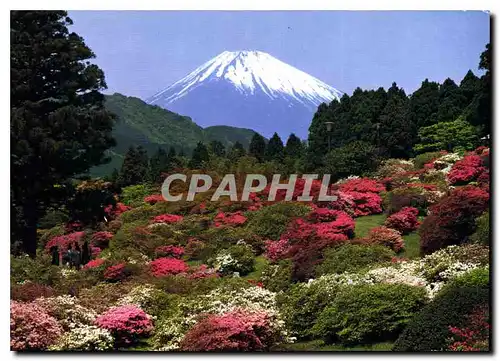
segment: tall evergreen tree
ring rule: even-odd
[[[265,152],[265,159],[269,161],[275,161],[279,162],[283,161],[284,155],[284,146],[282,141],[278,134],[277,135],[276,131],[270,139],[266,147]]]
[[[300,139],[293,133],[291,133],[287,141],[286,145],[284,149],[284,155],[289,158],[296,159],[300,158],[303,154],[304,150],[304,145]]]
[[[134,146],[130,146],[125,156],[118,178],[117,183],[122,188],[127,186],[134,185],[142,183],[146,180],[147,176],[148,166],[148,159],[147,152],[140,146],[136,148]]]
[[[265,156],[266,146],[265,138],[259,134],[258,133],[254,133],[249,146],[249,155],[250,155],[258,159],[258,161],[263,161]]]
[[[326,131],[325,121],[332,121],[330,115],[340,103],[336,100],[333,100],[329,106],[325,103],[320,104],[314,115],[309,129],[307,153],[306,154],[305,171],[311,171],[323,165],[323,160],[324,156],[328,151],[328,135]]]
[[[219,157],[223,157],[225,154],[225,148],[221,141],[214,140],[209,143],[209,148],[208,146],[209,153],[215,156]]]
[[[64,193],[62,185],[76,175],[87,172],[91,167],[106,162],[105,151],[115,144],[112,136],[113,116],[104,108],[104,97],[100,91],[106,88],[103,71],[88,61],[96,56],[85,44],[82,38],[67,29],[73,23],[65,11],[11,11],[11,52],[11,197],[12,241],[20,241],[24,251],[32,256],[36,254],[38,220],[49,206],[63,203],[68,195]]]
[[[198,142],[197,145],[193,151],[191,159],[189,163],[189,167],[195,169],[200,168],[202,167],[204,162],[208,162],[209,158],[208,150],[206,146],[201,142]]]
[[[436,114],[434,123],[444,122],[448,122],[456,120],[467,106],[467,100],[460,90],[460,89],[452,79],[447,78],[440,87],[439,94],[440,92],[440,101],[437,113]]]
[[[480,80],[470,69],[462,80],[460,84],[460,90],[464,97],[467,104],[470,104],[473,99],[478,93],[480,90]]]
[[[151,158],[149,162],[148,175],[148,180],[154,183],[162,181],[161,174],[170,170],[170,159],[167,153],[163,148],[159,147],[156,152]]]
[[[428,126],[433,124],[435,117],[433,117],[437,112],[440,104],[439,83],[435,82],[431,82],[426,78],[422,83],[419,89],[418,89],[410,96],[409,112],[409,116],[412,123],[416,125],[417,128]]]
[[[243,146],[240,142],[236,141],[232,147],[229,150],[227,154],[228,159],[232,161],[236,161],[240,158],[246,155],[246,152]]]

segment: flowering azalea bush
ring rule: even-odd
[[[101,232],[96,232],[92,235],[91,240],[90,242],[91,246],[97,247],[101,249],[107,248],[111,239],[113,238],[113,233],[106,231],[99,231]]]
[[[219,227],[228,225],[231,226],[238,226],[244,224],[247,220],[247,218],[243,215],[241,211],[236,211],[238,212],[231,213],[227,213],[219,212],[214,219],[215,227]]]
[[[283,238],[277,241],[273,241],[269,240],[265,241],[266,250],[265,253],[266,258],[272,262],[275,262],[285,258],[288,253],[290,245],[288,239]]]
[[[58,339],[57,343],[49,347],[49,351],[107,351],[112,349],[114,344],[114,338],[108,330],[98,327],[90,325],[84,325],[77,328],[75,328],[65,333]]]
[[[130,210],[132,208],[131,207],[119,202],[115,206],[111,205],[110,205],[104,208],[105,212],[110,219],[113,219],[126,212]]]
[[[382,202],[382,198],[378,194],[370,192],[363,192],[349,191],[344,193],[352,199],[354,209],[353,212],[355,217],[364,216],[373,214],[377,214],[382,212],[382,208],[381,206]]]
[[[344,192],[353,192],[368,193],[366,192],[375,193],[379,193],[386,190],[385,189],[384,185],[380,183],[375,180],[368,178],[360,178],[356,179],[352,179],[347,181],[339,186],[340,190]]]
[[[161,194],[154,194],[152,195],[147,196],[144,198],[144,202],[145,202],[152,205],[157,203],[160,202],[164,202],[166,201]]]
[[[407,234],[415,230],[418,226],[418,220],[417,218],[419,211],[417,208],[411,207],[403,207],[400,211],[389,216],[386,220],[384,224],[386,227],[395,229],[403,234]]]
[[[486,169],[482,166],[482,160],[480,156],[476,155],[467,155],[462,159],[454,164],[447,176],[448,181],[453,185],[457,185],[466,184],[477,179]]]
[[[160,215],[153,218],[152,222],[156,224],[157,223],[167,223],[165,224],[177,223],[183,220],[183,216],[171,214],[162,214],[164,215]]]
[[[377,244],[386,246],[392,249],[396,253],[400,251],[404,248],[404,241],[399,231],[384,226],[380,226],[374,228],[370,230],[366,240],[367,244]]]
[[[104,271],[104,278],[109,281],[112,282],[117,282],[125,279],[129,277],[132,273],[128,266],[127,265],[125,262],[110,266]]]
[[[54,294],[54,290],[49,286],[41,284],[34,282],[29,281],[22,284],[17,284],[11,287],[11,299],[19,301],[32,301],[40,297],[49,297]]]
[[[241,309],[237,309],[222,315],[211,315],[199,321],[186,335],[181,343],[181,350],[188,351],[263,351],[267,350],[276,343],[279,339],[274,331],[271,327],[269,315],[262,311],[250,311]]]
[[[83,242],[83,238],[86,233],[82,231],[74,232],[66,235],[58,236],[54,237],[47,242],[45,249],[48,252],[50,252],[52,247],[58,247],[59,252],[63,252],[69,249],[70,247],[74,249],[78,246],[82,246]]]
[[[84,265],[82,269],[85,270],[90,269],[97,268],[101,266],[105,263],[105,260],[103,259],[98,259],[100,258],[89,261],[87,264]]]
[[[140,338],[148,336],[153,330],[153,323],[151,317],[142,310],[134,305],[125,305],[111,308],[106,312],[98,317],[95,321],[95,325],[108,330],[114,336],[116,345],[131,345],[138,341]]]
[[[167,246],[161,246],[156,248],[155,251],[157,257],[167,257],[180,258],[185,252],[184,248],[181,246],[177,246],[169,245]]]
[[[491,325],[489,321],[490,317],[488,305],[483,305],[475,308],[471,314],[467,318],[467,327],[456,327],[450,326],[449,331],[453,334],[450,340],[451,344],[447,347],[449,351],[489,351],[489,337]]]
[[[43,308],[37,305],[30,303],[24,303],[11,301],[10,306],[10,346],[12,351],[25,351],[44,350],[54,343],[62,333],[62,329],[55,318],[47,314]]]
[[[175,274],[187,272],[188,268],[187,264],[183,261],[175,258],[168,258],[162,257],[164,258],[159,258],[150,262],[150,266],[149,264],[151,274],[155,277],[161,277],[169,275],[175,275]]]

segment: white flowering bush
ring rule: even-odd
[[[121,298],[117,301],[117,305],[120,306],[130,304],[136,305],[140,308],[144,308],[148,306],[153,299],[154,294],[158,291],[151,285],[146,284],[144,285],[139,285],[130,290],[128,294]]]
[[[57,319],[65,330],[69,330],[83,326],[93,324],[93,323],[97,316],[96,312],[79,304],[78,298],[68,295],[62,295],[64,296],[50,297],[47,298],[43,297],[38,298],[33,302],[45,309],[48,313],[50,315]]]
[[[58,339],[57,343],[49,347],[49,350],[54,351],[102,351],[111,350],[113,347],[114,341],[113,337],[109,331],[99,327],[90,325],[84,325],[74,328],[64,334]]]

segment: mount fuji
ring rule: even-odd
[[[190,117],[197,123],[203,127],[218,125],[228,125],[252,129],[267,137],[277,131],[285,142],[291,132],[304,139],[307,137],[308,127],[319,104],[341,98],[342,92],[264,52],[256,51],[239,51],[233,52],[225,51],[199,67],[182,79],[153,95],[146,102]]]

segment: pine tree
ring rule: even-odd
[[[473,99],[478,93],[480,89],[480,80],[470,69],[462,80],[460,84],[460,91],[463,95],[467,104],[470,104]]]
[[[439,105],[438,110],[435,116],[435,121],[432,123],[447,122],[454,121],[460,116],[462,112],[467,106],[467,102],[466,97],[461,93],[460,89],[452,79],[447,78],[440,87],[439,91],[440,97],[440,101]]]
[[[258,161],[263,161],[265,156],[266,146],[265,138],[259,134],[258,133],[254,133],[249,146],[249,155],[253,156],[253,157],[257,158]]]
[[[332,120],[329,115],[335,111],[335,108],[339,106],[339,102],[337,100],[333,100],[329,107],[326,103],[321,103],[313,117],[310,127],[309,126],[308,145],[306,159],[306,171],[311,171],[323,165],[323,157],[328,151],[328,135],[327,135],[325,122]]]
[[[230,149],[227,154],[227,158],[231,160],[233,162],[235,162],[240,158],[246,155],[246,152],[243,146],[240,142],[236,141],[232,147]]]
[[[284,149],[284,155],[289,158],[296,159],[300,158],[303,154],[305,149],[304,145],[300,139],[293,133],[291,133],[287,141],[286,145]]]
[[[148,180],[153,183],[156,183],[162,181],[161,177],[162,173],[170,171],[170,159],[167,153],[163,148],[159,147],[155,154],[151,158],[149,163],[148,176]]]
[[[92,167],[106,162],[105,151],[115,144],[111,134],[114,116],[104,108],[104,97],[100,91],[106,88],[103,71],[88,61],[96,56],[85,44],[82,38],[68,29],[72,22],[65,11],[11,11],[11,87],[11,203],[12,217],[16,223],[13,228],[12,241],[21,241],[23,250],[32,256],[36,254],[37,240],[37,223],[48,207],[63,203],[67,197],[64,184],[76,175],[85,173]],[[22,222],[22,226],[17,226],[18,222]]]
[[[435,82],[431,82],[426,78],[422,83],[419,89],[418,89],[410,96],[409,112],[409,116],[412,123],[418,128],[432,125],[435,120],[435,115],[438,110],[440,102],[439,87],[439,83]]]
[[[269,161],[273,161],[282,162],[284,157],[284,146],[282,141],[278,134],[275,132],[269,141],[266,147],[265,152],[265,159]]]
[[[193,169],[197,169],[202,167],[204,163],[204,162],[208,162],[209,158],[208,150],[206,146],[201,142],[198,142],[197,145],[193,151],[191,159],[189,163],[189,167]]]
[[[225,154],[225,148],[221,141],[214,140],[209,143],[208,151],[209,149],[209,154],[211,154],[217,157],[223,157]]]
[[[142,183],[146,180],[148,168],[148,159],[146,151],[140,146],[137,148],[131,146],[125,156],[118,178],[117,182],[120,188],[132,185],[136,185]]]

